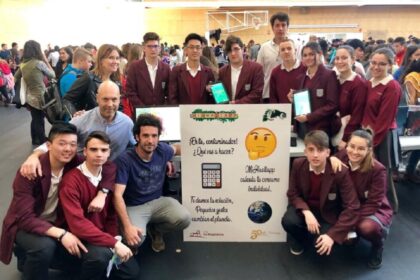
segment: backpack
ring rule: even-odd
[[[60,93],[58,81],[52,79],[50,82],[43,96],[43,103],[42,110],[47,118],[48,122],[52,124],[57,121],[65,121],[67,113],[63,105],[62,100]]]

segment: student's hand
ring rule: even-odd
[[[211,96],[212,94],[211,88],[212,84],[208,84],[207,86],[206,84],[206,91],[210,93]]]
[[[302,212],[305,218],[305,221],[307,225],[308,231],[312,234],[319,234],[320,225],[317,220],[316,218],[310,210],[304,210]]]
[[[133,255],[131,249],[129,248],[120,241],[119,241],[115,244],[114,248],[115,252],[122,262],[125,262],[129,260],[132,256]]]
[[[349,167],[346,165],[340,160],[336,157],[335,156],[331,156],[330,158],[330,162],[334,173],[341,172],[343,166],[345,167]]]
[[[86,111],[85,110],[81,110],[76,112],[73,114],[73,118],[74,117],[82,116]]]
[[[320,235],[316,241],[316,245],[315,246],[317,249],[317,253],[320,255],[324,255],[324,254],[328,255],[331,253],[332,247],[334,243],[334,240],[326,234],[322,234],[324,235]]]
[[[293,96],[294,90],[292,89],[290,89],[289,93],[287,95],[288,100],[292,103],[293,103]]]
[[[141,241],[142,231],[141,229],[135,226],[131,225],[127,227],[126,226],[123,230],[124,234],[124,237],[126,241],[129,246],[134,247],[139,245]]]
[[[166,170],[167,171],[166,174],[168,177],[173,177],[175,174],[175,169],[174,165],[172,161],[168,161],[166,165],[167,166]]]
[[[303,123],[308,121],[307,116],[305,113],[304,115],[300,115],[295,117],[295,118],[298,122]]]
[[[42,170],[41,163],[40,163],[38,155],[34,154],[32,154],[27,158],[25,162],[21,165],[20,172],[21,175],[29,180],[33,180],[38,176],[42,177]]]
[[[101,192],[103,191],[98,191],[97,195],[96,196],[90,203],[88,207],[88,212],[101,212],[104,207],[107,195],[108,194]]]
[[[340,141],[340,142],[337,147],[340,152],[342,149],[346,148],[347,143],[341,140]]]
[[[78,238],[70,232],[68,232],[62,237],[61,242],[62,244],[65,248],[70,254],[78,257],[81,258],[81,250],[87,254],[88,250]]]

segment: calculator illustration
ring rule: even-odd
[[[218,189],[222,187],[222,167],[221,163],[202,163],[202,188],[214,188]]]

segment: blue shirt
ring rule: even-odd
[[[162,195],[163,184],[166,172],[166,163],[171,160],[174,154],[174,151],[172,147],[166,143],[160,142],[153,153],[152,158],[148,163],[139,157],[134,148],[127,150],[115,160],[117,167],[116,184],[127,185],[123,196],[127,206],[137,206],[158,198]]]
[[[85,72],[84,71],[73,67],[71,63],[64,69],[63,73],[60,78],[60,92],[62,97],[66,94],[76,80],[78,75],[80,75]]]
[[[122,152],[126,150],[127,146],[137,144],[132,133],[133,121],[126,115],[118,111],[113,121],[109,123],[100,115],[99,107],[96,107],[88,111],[78,117],[73,118],[70,122],[76,126],[78,131],[78,143],[79,151],[83,149],[85,140],[90,133],[97,130],[105,132],[111,140],[111,151],[110,160],[116,159]]]

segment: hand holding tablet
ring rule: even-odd
[[[310,93],[308,89],[301,89],[303,90],[295,91],[293,94],[293,105],[295,113],[296,116],[305,115],[311,113]]]

